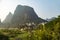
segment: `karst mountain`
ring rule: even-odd
[[[14,23],[12,24],[16,23],[19,24],[32,23],[37,23],[35,24],[45,22],[47,21],[42,19],[43,18],[38,17],[36,13],[32,7],[26,6],[18,5],[15,10],[13,15],[13,17],[11,13],[9,13],[4,21],[6,23],[7,22]]]

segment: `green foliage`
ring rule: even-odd
[[[36,29],[31,30],[31,29],[27,29],[27,31],[26,30],[21,30],[18,28],[18,29],[0,29],[0,40],[2,40],[5,39],[5,37],[7,37],[7,39],[6,40],[60,40],[60,16],[54,20],[51,21],[43,25],[42,24],[39,24]],[[1,36],[3,39],[1,39]],[[2,36],[1,35],[2,35]]]

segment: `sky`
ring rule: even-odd
[[[38,16],[44,19],[54,17],[60,15],[60,0],[0,0],[0,17],[1,21],[3,21],[9,13],[10,11],[13,15],[15,8],[16,10],[17,5],[25,5],[33,7],[35,11]]]

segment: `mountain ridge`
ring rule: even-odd
[[[38,23],[47,22],[47,21],[39,17],[38,17],[33,8],[29,6],[25,6],[24,4],[24,6],[20,5],[18,5],[15,10],[13,15],[10,19],[10,24],[11,23],[15,24],[13,23],[20,24],[30,23],[28,22],[32,23],[33,22],[37,24]],[[8,16],[6,18],[5,20],[8,20],[10,18],[7,18]]]

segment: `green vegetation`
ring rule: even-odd
[[[57,19],[56,17],[56,19],[49,22],[43,25],[41,24],[38,25],[36,29],[34,29],[30,30],[32,29],[27,30],[29,29],[25,30],[20,30],[19,28],[15,29],[0,29],[0,36],[2,35],[4,35],[4,37],[2,37],[3,39],[1,39],[1,36],[0,39],[1,40],[3,40],[5,37],[7,37],[7,39],[5,40],[60,40],[60,17],[59,15]]]

